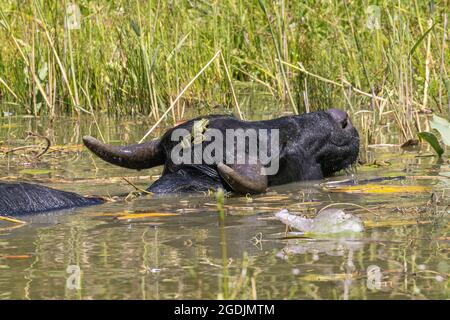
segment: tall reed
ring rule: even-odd
[[[420,129],[418,114],[430,110],[445,114],[449,112],[450,104],[448,8],[450,1],[367,1],[355,2],[331,0],[323,2],[309,1],[166,1],[156,0],[72,1],[81,12],[80,29],[69,28],[66,18],[74,13],[68,11],[70,1],[37,0],[6,1],[0,3],[0,106],[4,110],[25,114],[57,116],[68,112],[90,117],[93,112],[112,115],[149,115],[156,123],[171,106],[168,119],[174,121],[181,119],[186,108],[193,107],[203,113],[212,112],[215,104],[225,105],[243,117],[264,106],[245,96],[251,87],[265,92],[273,103],[269,110],[302,112],[337,106],[369,119],[367,130],[374,134],[379,125],[392,123],[401,130],[404,140]],[[206,63],[220,50],[222,56],[213,62],[179,98],[180,93]]]

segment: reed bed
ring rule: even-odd
[[[356,117],[360,117],[369,136],[383,125],[392,124],[398,128],[405,140],[422,130],[419,114],[432,111],[447,116],[450,108],[449,0],[439,1],[329,1],[197,0],[175,1],[149,0],[144,1],[102,0],[97,1],[5,0],[0,3],[0,108],[8,112],[56,117],[67,113],[80,116],[109,115],[146,115],[159,123],[163,117],[176,121],[182,118],[186,109],[193,108],[202,113],[217,112],[214,107],[221,105],[240,116],[251,118],[252,111],[263,108],[260,101],[245,98],[248,92],[263,92],[269,102],[266,111],[287,111],[298,113],[336,106],[347,109]]]

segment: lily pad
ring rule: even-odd
[[[434,115],[432,120],[430,121],[430,125],[432,129],[436,129],[440,134],[443,141],[445,145],[450,146],[450,122],[447,120],[438,116]]]
[[[438,155],[439,157],[445,152],[439,143],[439,142],[437,138],[433,133],[429,132],[420,132],[419,134],[418,132],[418,137],[422,140],[428,142]]]

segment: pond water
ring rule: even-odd
[[[127,202],[120,201],[82,209],[23,217],[27,225],[18,225],[0,220],[0,299],[215,299],[219,298],[264,299],[449,299],[449,206],[450,166],[446,160],[438,161],[427,148],[409,151],[388,145],[384,146],[363,146],[361,154],[365,164],[359,166],[353,178],[362,179],[391,176],[407,176],[404,180],[375,182],[380,185],[421,186],[415,192],[389,193],[355,193],[326,191],[320,185],[323,181],[291,184],[273,188],[266,194],[251,197],[231,197],[225,199],[225,226],[220,226],[215,195],[158,198],[146,197]],[[80,123],[73,118],[62,118],[54,122],[44,119],[17,117],[0,117],[0,178],[6,181],[29,181],[83,194],[115,195],[135,190],[123,178],[143,189],[160,174],[161,167],[139,172],[112,166],[95,157],[80,145],[82,135],[89,134],[99,137],[99,129],[107,141],[114,143],[132,143],[138,141],[153,122],[143,119],[114,119],[104,116],[98,118],[98,125],[86,116]],[[367,226],[361,234],[294,237],[279,220],[274,219],[274,214],[286,207],[290,212],[312,217],[317,210],[331,203],[344,203],[338,207],[361,218]],[[41,138],[25,138],[27,130],[50,138],[51,150],[37,160],[33,149],[19,149],[5,155],[5,151],[20,147],[41,144]],[[153,213],[144,219],[123,219],[124,213]],[[398,143],[397,137],[381,137],[377,143]],[[351,178],[344,173],[326,180],[333,181]],[[172,213],[166,216],[155,213]]]

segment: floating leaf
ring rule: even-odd
[[[367,184],[365,185],[356,185],[337,187],[330,188],[324,187],[323,189],[324,191],[333,192],[358,193],[372,193],[376,194],[383,193],[383,194],[388,193],[408,193],[427,192],[431,191],[431,187],[426,186],[412,185],[385,185]]]
[[[5,124],[3,125],[2,126],[1,124],[0,129],[9,129],[16,128],[19,126],[16,124]]]
[[[0,216],[0,220],[9,222],[13,223],[22,224],[26,224],[27,222],[20,220],[10,217],[4,216]]]
[[[434,115],[432,120],[430,121],[430,125],[432,129],[436,129],[440,134],[445,145],[450,146],[450,122],[443,118]]]
[[[421,132],[417,134],[420,139],[425,141],[428,142],[438,155],[440,158],[444,151],[439,142],[437,138],[433,133],[427,132]]]
[[[166,217],[174,216],[178,216],[181,214],[173,213],[162,213],[157,212],[153,213],[137,213],[125,214],[117,216],[116,219],[121,220],[131,220],[147,218]]]
[[[31,255],[8,255],[6,256],[0,256],[1,260],[2,259],[19,260],[28,259],[32,257]]]
[[[49,174],[53,171],[52,170],[44,169],[24,169],[20,171],[19,170],[19,174],[37,175]]]
[[[117,212],[105,212],[95,213],[92,215],[99,217],[114,217],[120,220],[133,219],[138,218],[159,217],[172,216],[176,216],[180,215],[179,213],[167,212],[143,212],[139,211],[123,210],[125,211]]]
[[[277,195],[273,196],[269,196],[254,198],[254,200],[258,201],[271,202],[275,202],[283,200],[287,200],[290,199],[290,196],[280,195]]]
[[[353,278],[353,275],[349,274],[342,273],[340,274],[332,274],[326,275],[312,274],[306,275],[301,277],[301,280],[309,282],[322,282],[333,281],[344,280],[350,278],[348,277]]]
[[[369,221],[364,221],[364,226],[367,228],[388,227],[403,226],[414,225],[429,224],[432,222],[430,221],[420,221],[412,220],[414,221],[408,220],[393,220],[375,221],[367,220]]]

